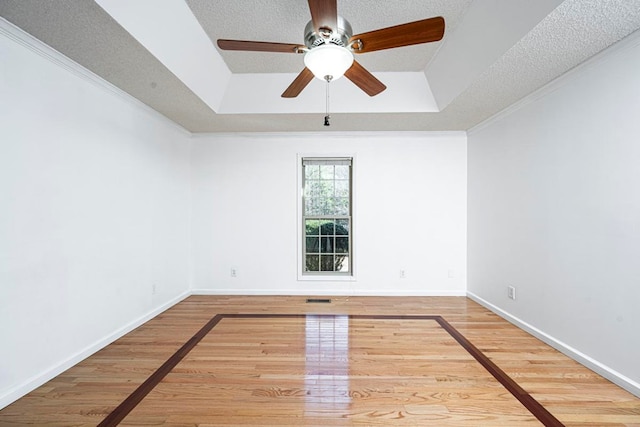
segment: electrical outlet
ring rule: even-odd
[[[237,269],[235,268],[231,268],[230,271],[230,276],[235,278],[236,276],[237,278]]]
[[[516,290],[514,286],[508,286],[507,292],[508,298],[513,299],[511,300],[516,300]]]
[[[153,284],[152,285],[152,295],[156,295],[157,291],[157,287],[155,283]]]
[[[400,278],[402,279],[406,278],[406,273],[404,269],[401,269],[399,273]]]

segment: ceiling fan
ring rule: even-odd
[[[442,39],[445,27],[444,17],[435,17],[354,35],[351,26],[348,21],[337,14],[337,0],[308,0],[312,19],[306,26],[304,32],[304,45],[258,41],[250,41],[218,39],[217,43],[220,49],[225,50],[271,52],[304,54],[305,67],[281,96],[285,98],[292,98],[298,96],[314,77],[329,82],[344,75],[357,86],[370,96],[374,96],[385,90],[386,86],[362,66],[353,58],[353,54],[360,54],[380,50],[438,41]]]

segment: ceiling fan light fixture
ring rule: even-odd
[[[343,76],[346,71],[352,66],[354,60],[352,52],[346,48],[332,44],[324,44],[311,49],[304,55],[304,61],[305,65],[313,74],[317,78],[324,81],[331,80],[335,80]],[[326,76],[330,76],[328,80]]]

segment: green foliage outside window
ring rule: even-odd
[[[307,220],[305,225],[306,233],[306,271],[342,271],[347,266],[343,264],[349,255],[349,230],[348,219],[336,219],[334,220]]]

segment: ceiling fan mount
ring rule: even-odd
[[[386,89],[385,85],[353,59],[353,54],[360,54],[375,51],[438,41],[443,38],[445,26],[443,17],[435,17],[389,27],[355,35],[349,22],[337,14],[337,0],[308,0],[312,19],[306,26],[304,32],[304,45],[268,42],[219,39],[217,43],[220,49],[225,50],[291,53],[305,53],[305,67],[281,96],[289,99],[298,96],[314,77],[328,81],[334,80],[343,75],[370,96],[375,96]]]
[[[335,30],[328,27],[320,27],[317,32],[312,19],[307,24],[304,31],[304,42],[307,49],[311,49],[324,44],[332,44],[347,48],[349,45],[349,41],[353,34],[352,28],[349,22],[341,16],[337,16],[337,24]],[[303,49],[300,53],[304,53]]]

